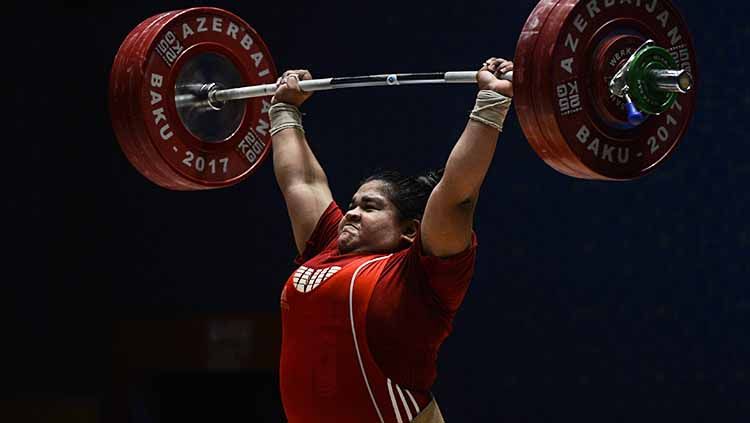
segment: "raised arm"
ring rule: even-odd
[[[312,79],[311,74],[305,70],[286,71],[279,81],[279,87],[274,96],[271,107],[273,162],[275,176],[285,199],[292,226],[295,241],[298,251],[302,253],[309,238],[322,214],[332,201],[332,196],[325,173],[310,148],[305,137],[298,107],[312,94],[303,92],[299,89],[299,79]]]
[[[428,201],[420,227],[422,246],[425,253],[440,257],[450,256],[459,253],[469,247],[471,242],[474,212],[480,189],[491,162],[505,115],[509,107],[512,94],[512,82],[499,79],[495,76],[513,70],[513,62],[492,58],[486,61],[477,76],[479,92],[477,103],[465,128],[450,154],[446,164],[443,177],[433,191]]]

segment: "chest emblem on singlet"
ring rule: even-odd
[[[341,267],[335,266],[319,269],[314,269],[303,266],[300,266],[294,274],[293,279],[293,286],[300,292],[309,292],[318,287],[322,283],[341,270]]]

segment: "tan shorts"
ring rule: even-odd
[[[445,422],[438,406],[434,398],[410,423],[443,423]]]

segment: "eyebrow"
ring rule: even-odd
[[[384,200],[382,198],[365,195],[363,195],[359,200],[363,203],[371,202],[381,206],[384,204]],[[355,201],[356,197],[352,197],[351,203],[352,205]]]

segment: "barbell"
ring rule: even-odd
[[[672,154],[686,131],[695,108],[697,68],[694,50],[686,22],[670,0],[541,0],[524,23],[516,48],[513,73],[501,77],[513,80],[515,109],[524,134],[534,150],[549,166],[566,175],[586,179],[627,181],[645,176]],[[270,153],[269,117],[270,97],[276,89],[277,71],[267,46],[252,26],[231,12],[211,7],[199,7],[158,14],[143,21],[128,34],[116,54],[110,75],[109,106],[114,133],[125,155],[139,172],[158,185],[173,190],[199,190],[230,186],[250,176]],[[376,86],[446,83],[476,83],[476,71],[392,74],[317,79],[300,82],[305,91]]]

